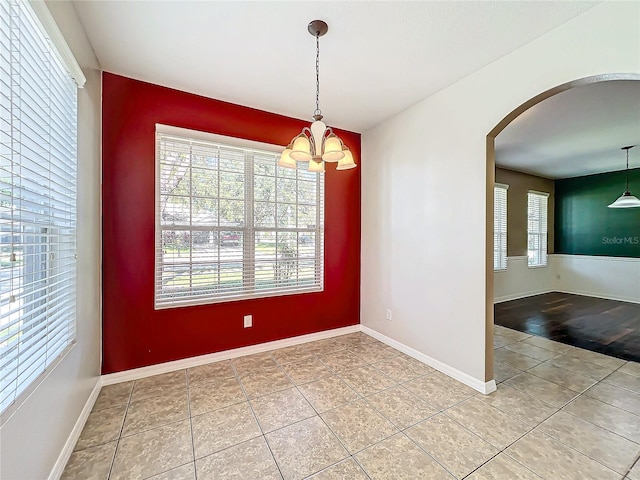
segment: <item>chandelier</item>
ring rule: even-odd
[[[631,194],[629,190],[629,150],[635,146],[628,146],[620,148],[626,151],[626,186],[625,191],[618,199],[608,206],[608,208],[629,208],[640,207],[640,199]]]
[[[319,92],[320,88],[319,77],[319,38],[327,33],[329,27],[324,21],[314,20],[308,24],[308,32],[316,38],[316,108],[313,115],[314,122],[309,127],[305,127],[290,143],[282,153],[277,165],[287,168],[297,168],[297,162],[303,162],[308,163],[308,170],[312,172],[324,172],[324,164],[338,162],[336,170],[346,170],[356,167],[351,151],[333,131],[332,129],[322,122],[323,116],[319,107]]]

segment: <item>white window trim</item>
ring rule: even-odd
[[[192,297],[188,297],[183,300],[176,300],[169,304],[158,304],[156,298],[157,291],[158,261],[154,252],[154,310],[161,310],[192,306],[225,303],[246,300],[324,292],[324,278],[325,274],[324,261],[324,176],[322,181],[316,184],[318,198],[322,201],[316,211],[317,220],[320,236],[320,241],[316,241],[315,250],[316,267],[319,271],[319,284],[311,287],[301,287],[294,290],[272,291],[261,293],[240,294],[235,296],[217,299],[205,296],[201,299]],[[270,152],[279,154],[284,147],[266,143],[194,130],[157,123],[156,128],[156,138],[158,134],[180,137],[212,143],[217,143],[232,147]],[[155,177],[155,235],[154,250],[158,246],[162,229],[160,216],[156,208],[160,203],[160,163],[158,159],[158,148],[156,139]],[[246,256],[252,252],[248,249],[243,251],[244,263],[247,263]],[[253,198],[245,199],[245,202],[251,203],[251,209],[253,206]],[[264,230],[274,230],[269,227]],[[250,181],[253,182],[253,173]]]
[[[505,247],[506,245],[504,260],[504,268],[496,268],[494,263],[494,272],[504,272],[508,270],[508,257],[507,253],[508,247],[507,240],[508,242],[508,214],[507,210],[508,206],[508,194],[505,202],[505,214],[507,227],[507,231],[505,233],[507,237],[505,240]],[[494,193],[496,187],[504,190],[508,193],[509,185],[495,182],[494,185]],[[494,205],[494,259],[495,257],[495,203]]]
[[[545,218],[547,223],[547,233],[543,235],[545,235],[545,262],[536,264],[529,264],[529,256],[527,251],[527,267],[531,269],[542,268],[546,268],[548,265],[548,233],[548,210],[545,214]],[[528,204],[529,200],[529,194],[533,194],[547,198],[551,195],[547,192],[532,190],[527,190],[527,213],[529,208]],[[527,223],[527,248],[528,246],[529,236],[531,233],[528,229],[528,220]],[[548,202],[547,204],[547,211],[548,209]],[[542,235],[541,233],[536,235]]]

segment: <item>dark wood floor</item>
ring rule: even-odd
[[[556,341],[623,359],[640,362],[640,304],[632,303],[554,292],[496,304],[494,308],[496,324]]]

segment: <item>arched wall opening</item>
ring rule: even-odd
[[[640,81],[640,74],[634,73],[611,73],[591,76],[568,82],[549,89],[531,98],[510,112],[487,134],[486,141],[486,298],[485,296],[486,306],[485,367],[485,381],[493,380],[494,374],[493,342],[494,308],[494,268],[493,264],[494,248],[494,206],[495,160],[495,139],[509,124],[522,114],[539,103],[567,90],[581,86],[597,83],[618,80],[633,80]]]

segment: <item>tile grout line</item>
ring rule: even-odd
[[[189,425],[191,438],[192,454],[193,462],[194,476],[195,480],[199,479],[198,478],[198,474],[196,466],[195,442],[193,432],[192,412],[191,407],[190,389],[190,385],[188,369],[184,369],[187,394],[188,415],[189,419]]]
[[[135,381],[133,381],[131,386],[131,390],[127,399],[125,414],[118,436],[116,446],[109,468],[106,479],[110,479],[113,471],[113,468],[115,464],[115,460],[120,446],[120,442],[122,438],[122,433],[124,429],[124,423],[126,422],[126,418],[129,412],[129,406],[130,406],[134,388],[135,388]]]

